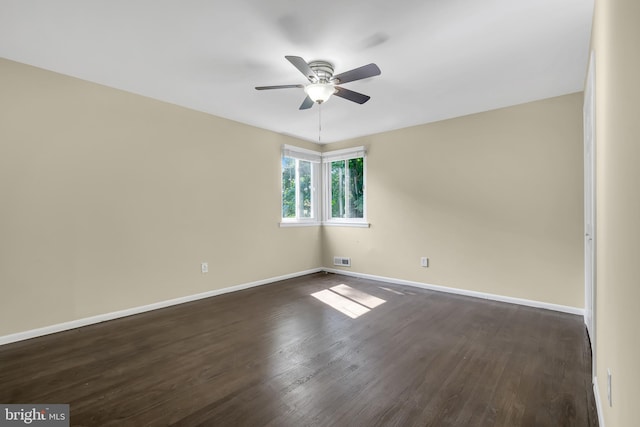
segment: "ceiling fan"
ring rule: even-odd
[[[307,63],[303,58],[296,56],[285,56],[285,58],[295,66],[309,80],[310,84],[305,85],[301,84],[270,86],[264,86],[254,87],[258,90],[263,90],[293,88],[303,88],[307,95],[299,109],[302,110],[311,108],[316,103],[320,104],[327,101],[333,94],[359,104],[363,104],[369,100],[369,96],[343,88],[337,85],[380,75],[381,71],[377,65],[373,63],[333,76],[334,68],[330,62],[320,60]]]

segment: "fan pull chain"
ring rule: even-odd
[[[319,118],[318,127],[319,131],[318,138],[318,143],[321,143],[321,133],[322,129],[321,122],[321,117],[322,103],[320,103],[319,105],[318,103]]]

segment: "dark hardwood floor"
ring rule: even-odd
[[[590,355],[583,320],[578,316],[330,274],[320,273],[0,347],[0,403],[69,403],[73,426],[460,426],[598,426],[590,378]],[[353,319],[310,295],[314,293],[349,304],[339,294],[361,299],[358,290],[385,302],[368,297],[369,311]],[[342,283],[348,286],[329,290]]]

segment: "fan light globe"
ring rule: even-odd
[[[307,85],[304,90],[311,100],[320,104],[327,101],[335,91],[335,87],[330,84],[316,83]]]

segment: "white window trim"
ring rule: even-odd
[[[282,147],[282,157],[290,157],[308,161],[316,163],[320,163],[322,160],[322,153],[311,150],[284,144]]]
[[[360,227],[371,227],[367,220],[367,165],[366,150],[364,146],[355,147],[322,153],[322,161],[323,165],[322,170],[323,198],[323,218],[322,225],[333,226]],[[342,160],[346,160],[363,157],[363,172],[364,178],[363,195],[364,199],[363,210],[363,218],[331,218],[330,193],[331,189],[330,182],[330,173],[329,169],[331,162]]]
[[[322,162],[325,163],[341,160],[345,160],[360,157],[366,157],[366,150],[364,146],[360,146],[356,147],[331,151],[322,153]]]
[[[294,220],[284,219],[279,223],[279,227],[283,228],[294,227],[304,227],[319,226],[323,225],[322,222],[315,220],[309,220],[305,221],[301,220]]]
[[[290,145],[282,145],[282,156],[307,161],[318,164],[312,171],[312,201],[314,209],[313,218],[280,218],[279,227],[329,226],[369,228],[371,224],[367,222],[367,163],[365,146],[361,146],[322,153]],[[363,218],[330,218],[330,188],[329,181],[330,177],[329,166],[332,161],[345,160],[359,157],[364,157],[363,173],[364,177],[364,186],[363,191],[364,197]],[[280,208],[282,213],[282,192]],[[296,201],[298,194],[296,192]]]
[[[322,221],[321,226],[339,227],[343,227],[364,228],[370,228],[370,223],[365,221],[362,219],[353,219],[347,222],[345,221],[341,221],[338,219],[333,219],[329,221]]]

